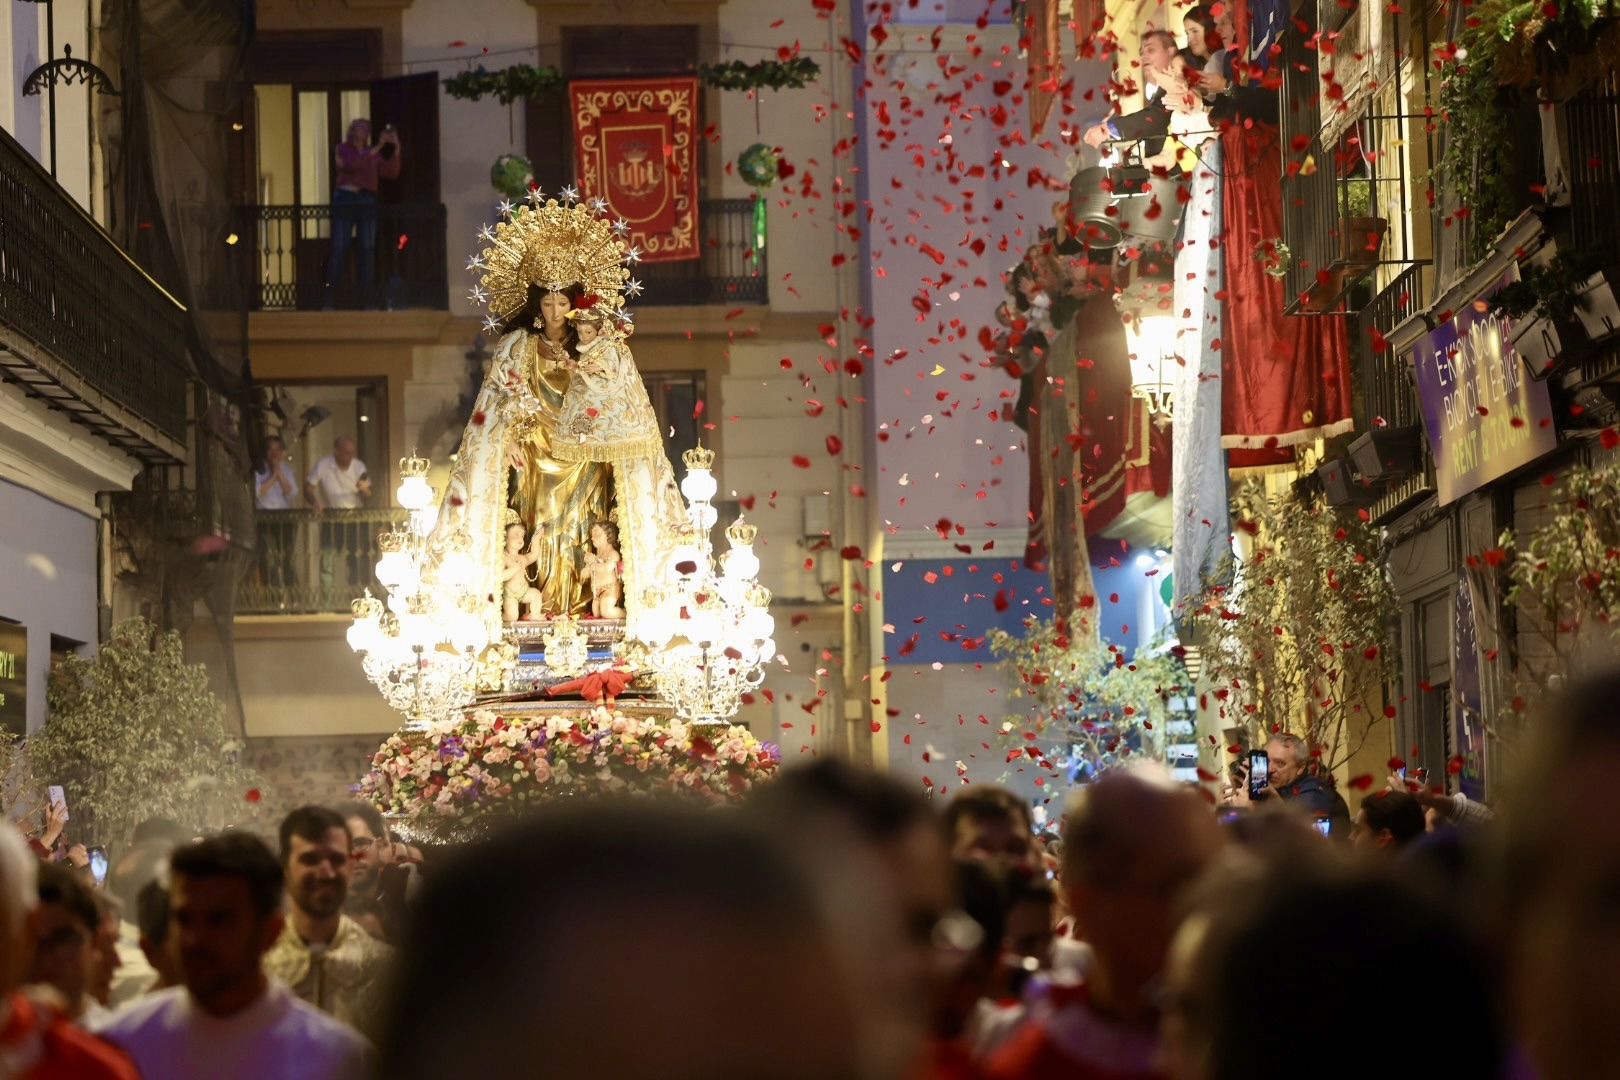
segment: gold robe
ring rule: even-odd
[[[608,467],[596,461],[561,461],[555,451],[556,431],[571,373],[561,363],[568,353],[536,333],[527,339],[524,360],[525,373],[536,402],[535,423],[527,426],[520,440],[525,469],[514,480],[511,504],[517,509],[531,535],[537,523],[545,528],[545,535],[532,540],[531,547],[542,555],[533,572],[543,598],[542,609],[548,616],[566,611],[576,615],[589,615],[590,598],[580,571],[581,554],[588,549],[590,524],[608,519],[611,507],[611,479]]]
[[[367,1035],[373,1035],[394,954],[392,947],[374,939],[348,916],[340,916],[338,932],[324,950],[312,950],[297,934],[289,917],[285,922],[282,933],[263,960],[266,973],[287,985],[299,998]]]

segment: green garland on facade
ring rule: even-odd
[[[444,92],[458,99],[474,101],[493,96],[502,104],[542,97],[565,83],[563,71],[555,65],[540,66],[519,64],[493,72],[481,66],[443,80]],[[767,60],[752,64],[734,61],[728,63],[698,65],[697,74],[707,86],[724,90],[801,89],[813,82],[822,73],[819,64],[809,57],[799,56],[786,61]]]
[[[819,64],[810,57],[798,56],[786,61],[766,60],[751,64],[735,61],[719,64],[700,64],[696,72],[706,85],[716,89],[754,91],[763,90],[802,89],[818,78],[821,72]]]
[[[564,80],[562,70],[555,65],[539,66],[519,64],[497,71],[490,71],[481,66],[444,80],[442,85],[448,95],[462,100],[477,101],[487,96],[495,96],[500,103],[508,105],[518,100],[529,100],[541,97],[560,86]]]

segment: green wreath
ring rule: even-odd
[[[697,73],[707,86],[724,90],[801,89],[819,77],[821,70],[816,61],[808,57],[799,56],[787,61],[767,60],[752,64],[735,61],[719,64],[699,64]]]
[[[510,104],[517,100],[528,100],[544,96],[563,82],[561,69],[553,65],[541,67],[519,64],[492,73],[481,66],[444,80],[443,85],[446,93],[458,99],[474,101],[493,95],[503,104]]]

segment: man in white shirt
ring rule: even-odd
[[[240,1080],[359,1080],[369,1072],[371,1045],[354,1030],[308,1005],[266,975],[262,958],[282,932],[282,870],[273,853],[254,835],[233,831],[181,847],[170,858],[170,929],[185,985],[155,992],[120,1009],[99,1028],[99,1034],[130,1053],[145,1080],[187,1080],[228,1076]]]
[[[356,443],[352,438],[341,436],[334,441],[332,454],[319,460],[306,478],[305,493],[308,504],[317,511],[360,509],[373,491],[365,465],[356,456]],[[329,588],[335,584],[335,568],[341,553],[347,571],[347,584],[355,589],[369,581],[369,567],[372,560],[369,528],[364,522],[323,522],[321,527],[320,572],[322,586]]]
[[[334,441],[332,454],[319,460],[309,474],[306,481],[306,496],[310,505],[318,509],[358,509],[370,497],[372,489],[366,467],[356,456],[357,446],[352,438],[343,435]]]

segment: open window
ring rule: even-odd
[[[436,73],[384,78],[380,73],[380,33],[375,30],[261,35],[249,60],[250,93],[245,94],[236,184],[245,233],[251,240],[254,282],[253,306],[262,309],[307,309],[323,307],[447,307],[443,209],[440,203],[438,80]],[[399,178],[379,180],[374,232],[363,267],[359,234],[329,288],[327,278],[331,254],[334,151],[355,119],[369,119],[375,137],[390,125],[399,135],[403,157]]]

